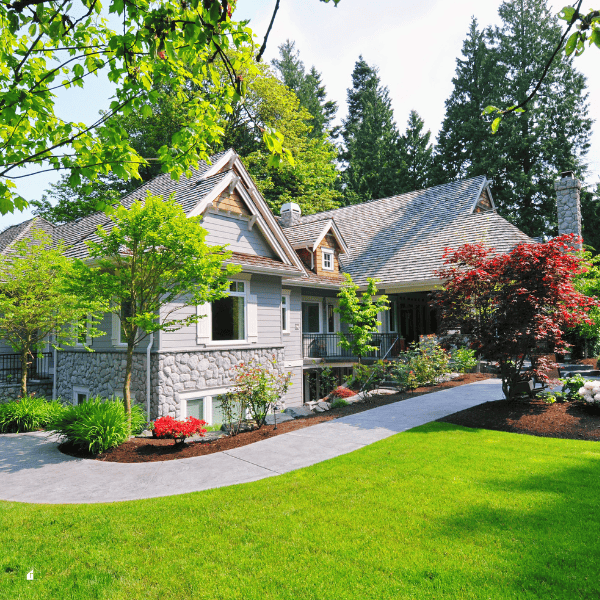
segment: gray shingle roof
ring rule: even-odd
[[[395,284],[406,284],[435,279],[434,271],[442,266],[442,257],[445,247],[457,247],[465,243],[481,242],[504,252],[519,243],[533,241],[527,236],[494,212],[470,213],[487,178],[482,176],[439,186],[302,217],[301,224],[306,225],[328,219],[334,220],[349,248],[349,254],[340,256],[341,269],[351,274],[356,284],[365,285],[367,277],[379,278],[381,288]]]
[[[284,233],[294,248],[300,248],[308,246],[312,247],[317,238],[322,234],[323,230],[331,224],[331,219],[321,219],[285,228]]]

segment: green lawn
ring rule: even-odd
[[[463,428],[444,424],[430,424],[311,468],[250,484],[169,498],[104,505],[40,506],[0,502],[0,598],[81,599],[105,598],[252,599],[338,599],[431,598],[465,599],[596,598],[600,597],[600,447],[599,443],[549,439]],[[35,581],[26,581],[26,572],[35,567]]]

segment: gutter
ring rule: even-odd
[[[146,390],[147,412],[147,418],[150,422],[150,415],[151,393],[151,377],[150,358],[150,354],[154,339],[154,335],[152,332],[150,335],[148,344],[146,350]]]

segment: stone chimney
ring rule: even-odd
[[[561,172],[561,179],[554,184],[557,196],[558,230],[559,235],[570,234],[582,235],[582,227],[580,198],[581,182],[575,178],[572,171]]]
[[[284,228],[300,224],[301,210],[298,204],[291,202],[293,203],[286,203],[282,205],[280,214],[281,214],[280,224]]]

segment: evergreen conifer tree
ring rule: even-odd
[[[299,57],[299,52],[295,47],[295,42],[288,40],[279,46],[280,58],[272,60],[272,64],[276,69],[282,82],[296,94],[302,107],[308,111],[313,118],[309,123],[312,129],[309,135],[313,138],[329,134],[331,138],[336,136],[337,129],[331,131],[331,124],[335,117],[337,110],[336,102],[326,99],[326,89],[322,82],[321,75],[313,65],[308,73],[306,73],[305,66]]]
[[[343,162],[342,183],[346,204],[352,204],[393,195],[400,191],[398,174],[400,168],[399,135],[393,116],[388,89],[381,85],[377,69],[368,65],[360,55],[352,74],[352,87],[348,89],[348,116],[343,122],[341,133],[343,144],[341,156]]]
[[[400,151],[401,169],[399,173],[400,191],[405,192],[426,188],[430,185],[433,159],[433,148],[430,143],[431,131],[423,132],[424,122],[416,111],[412,110],[409,116],[406,133],[400,138]]]
[[[440,181],[485,174],[494,181],[493,194],[499,212],[530,235],[554,234],[556,225],[556,210],[553,183],[561,171],[572,170],[581,175],[585,169],[583,158],[588,149],[591,121],[587,116],[585,78],[573,68],[571,59],[560,54],[553,63],[536,97],[529,103],[524,113],[508,115],[503,121],[496,135],[492,135],[488,121],[479,116],[486,105],[507,106],[518,104],[538,80],[561,34],[560,27],[548,8],[546,0],[509,0],[500,5],[501,26],[481,34],[473,21],[464,48],[465,60],[458,60],[454,91],[447,103],[446,117],[440,133],[436,161],[436,179]]]

